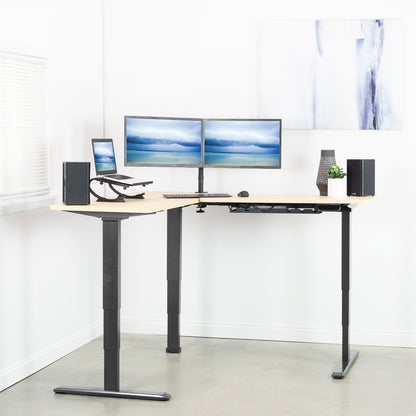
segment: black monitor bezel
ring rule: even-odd
[[[94,163],[97,176],[98,175],[114,174],[117,173],[117,166],[115,154],[114,147],[113,139],[109,138],[94,138],[91,140],[93,153]],[[94,149],[94,142],[111,142],[113,151],[114,159],[115,169],[109,170],[98,171],[96,163],[96,161]]]
[[[174,167],[195,168],[199,168],[203,167],[203,160],[204,162],[203,153],[204,146],[203,137],[203,132],[204,126],[203,121],[205,120],[201,118],[183,117],[173,117],[151,116],[131,116],[125,115],[124,118],[124,166],[127,167]],[[127,162],[127,147],[126,122],[128,118],[145,119],[170,120],[196,121],[201,121],[201,154],[200,163],[196,165],[182,164],[160,164],[156,165],[152,164],[138,163]]]
[[[221,168],[228,169],[228,168],[235,169],[281,169],[282,165],[282,119],[274,119],[246,118],[242,119],[238,118],[204,118],[203,121],[203,145],[202,149],[203,153],[203,167],[211,169],[212,168],[223,169]],[[239,165],[240,166],[225,165],[221,166],[205,165],[205,122],[207,121],[263,121],[280,122],[279,152],[279,166],[245,166]]]

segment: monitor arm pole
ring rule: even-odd
[[[203,167],[199,167],[198,170],[198,193],[203,193],[204,191],[204,169]],[[205,211],[202,209],[206,207],[206,205],[204,204],[198,204],[198,208],[196,212],[200,213],[204,213]]]
[[[199,167],[198,170],[198,191],[196,192],[200,193],[204,192],[204,169],[203,167]]]

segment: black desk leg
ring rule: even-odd
[[[104,323],[104,390],[113,391],[119,391],[119,360],[120,338],[120,314],[121,298],[120,294],[121,256],[120,236],[121,232],[121,220],[103,219],[103,301]]]
[[[342,206],[342,287],[342,358],[340,363],[336,367],[332,375],[333,378],[338,379],[344,378],[351,368],[357,357],[359,352],[356,350],[350,350],[349,345],[349,327],[350,305],[350,216],[351,208],[347,206]]]
[[[96,388],[73,388],[61,387],[54,389],[54,393],[122,398],[152,400],[164,401],[169,400],[171,396],[167,393],[161,392],[144,392],[120,391],[119,384],[120,363],[119,359],[120,345],[120,308],[121,304],[120,297],[120,283],[121,269],[120,265],[121,257],[121,219],[117,218],[103,218],[103,298],[104,320],[104,389]]]
[[[176,208],[167,211],[167,303],[168,325],[167,347],[166,351],[170,353],[181,353],[179,328],[180,300],[181,268],[182,223],[182,208]]]

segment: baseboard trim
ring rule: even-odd
[[[89,342],[95,338],[102,334],[102,323],[97,323],[93,325],[77,332],[36,353],[33,354],[0,372],[0,391],[5,389],[31,375],[50,364]]]
[[[341,344],[341,327],[337,329],[331,328],[314,328],[282,327],[263,325],[229,324],[221,323],[181,322],[181,335],[188,336],[245,339],[320,343]],[[416,332],[394,332],[356,329],[350,329],[350,343],[356,345],[361,345],[416,348]],[[155,334],[166,334],[166,330],[167,326],[166,321],[150,320],[122,319],[121,324],[121,331],[128,333]]]
[[[341,329],[325,328],[303,328],[237,324],[188,322],[181,322],[181,335],[186,336],[244,339],[326,343],[332,343],[337,344],[341,343]],[[96,323],[28,357],[0,372],[0,391],[4,390],[89,342],[102,334],[102,323]],[[416,348],[416,332],[396,332],[365,330],[350,330],[351,344],[362,345]],[[121,331],[127,333],[154,334],[166,334],[166,321],[152,320],[121,319]]]

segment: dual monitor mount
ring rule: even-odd
[[[96,177],[90,179],[90,193],[96,197],[98,202],[125,202],[124,199],[144,199],[144,192],[132,195],[128,195],[121,192],[114,186],[122,187],[124,190],[130,187],[140,185],[145,186],[154,182],[152,181],[145,181],[129,184],[124,183],[107,177]],[[98,194],[92,189],[91,184],[93,181],[97,181],[101,185],[108,183],[109,187],[116,195],[116,197],[112,198],[103,197]]]

